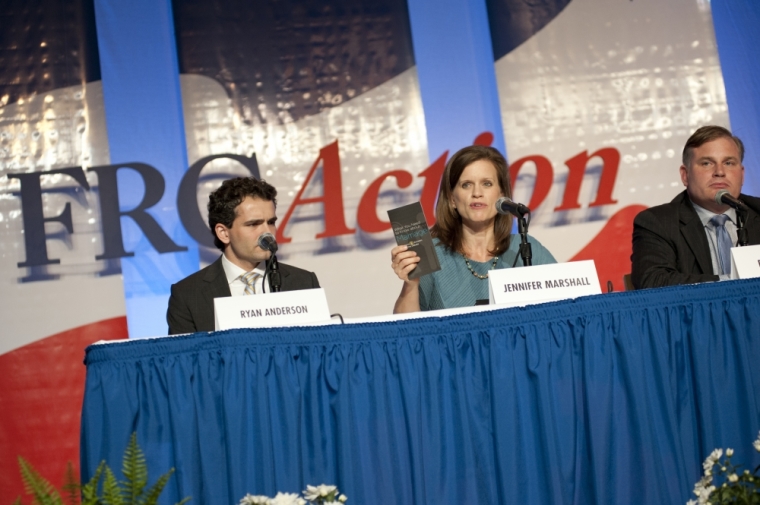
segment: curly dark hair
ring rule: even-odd
[[[250,177],[239,177],[223,181],[221,186],[209,195],[208,212],[208,221],[216,247],[223,251],[226,245],[218,239],[215,230],[216,224],[220,223],[230,229],[236,217],[236,209],[246,197],[258,198],[267,201],[272,201],[276,207],[277,190],[265,181]]]
[[[740,162],[743,162],[744,154],[745,149],[743,143],[739,138],[735,136],[727,129],[723,127],[715,125],[707,125],[699,128],[690,136],[685,145],[682,155],[682,162],[685,167],[689,168],[692,161],[694,149],[700,147],[709,142],[722,138],[726,138],[732,140],[736,145],[738,149],[740,157]]]
[[[499,187],[505,196],[511,198],[511,188],[506,160],[498,150],[492,147],[479,145],[473,145],[463,148],[454,154],[445,167],[440,186],[436,211],[436,223],[431,229],[431,234],[449,249],[455,252],[464,253],[462,249],[462,224],[461,217],[450,205],[452,192],[466,167],[479,160],[486,160],[491,162],[496,169]],[[511,237],[512,222],[513,216],[497,214],[494,224],[495,243],[494,250],[488,252],[496,257],[508,249]]]

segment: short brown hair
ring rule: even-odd
[[[450,203],[452,192],[466,167],[479,160],[486,160],[491,162],[496,170],[499,187],[504,195],[511,198],[511,188],[506,160],[498,150],[490,146],[473,145],[462,149],[455,153],[446,165],[439,189],[438,200],[436,208],[436,223],[431,230],[431,234],[449,249],[456,252],[463,253],[462,242],[462,227],[461,216],[451,208]],[[494,250],[488,252],[496,257],[508,249],[511,237],[512,221],[512,215],[497,214],[494,224],[495,243]]]
[[[722,138],[728,138],[734,141],[738,148],[740,157],[740,162],[743,162],[744,152],[744,147],[743,143],[739,138],[735,136],[727,129],[723,127],[715,125],[707,125],[699,128],[690,136],[685,145],[682,155],[682,162],[684,166],[688,168],[692,162],[694,149],[699,147],[709,142]]]
[[[246,197],[258,198],[267,201],[272,201],[276,207],[276,189],[265,181],[250,177],[239,177],[225,180],[222,185],[209,195],[208,210],[208,220],[211,231],[214,237],[214,245],[224,252],[226,245],[218,239],[215,230],[215,226],[220,223],[230,229],[236,217],[236,209]]]

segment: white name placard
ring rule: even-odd
[[[222,297],[214,299],[215,314],[215,331],[238,328],[297,326],[316,324],[331,321],[324,289],[323,288],[271,293],[243,296]]]
[[[602,294],[595,265],[593,260],[494,270],[489,272],[489,292],[490,303],[511,306],[519,306],[596,294]]]
[[[735,247],[731,249],[732,264],[731,271],[731,279],[744,279],[760,277],[760,245],[752,245],[754,246]]]

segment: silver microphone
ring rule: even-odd
[[[743,202],[738,199],[734,197],[726,190],[720,190],[715,194],[715,199],[716,203],[723,205],[727,205],[737,210],[747,210],[747,206]]]
[[[259,236],[258,241],[258,245],[261,249],[269,251],[273,254],[277,253],[278,247],[273,233],[265,232]]]
[[[514,202],[510,198],[506,197],[500,197],[496,202],[496,208],[497,212],[503,215],[511,214],[517,217],[521,217],[526,214],[530,214],[530,209],[526,206],[522,204]]]

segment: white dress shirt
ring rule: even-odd
[[[719,276],[720,280],[728,280],[731,274],[718,274],[721,270],[718,253],[717,244],[717,238],[715,226],[710,221],[716,214],[696,204],[692,200],[692,203],[704,227],[707,237],[712,261],[713,273]],[[722,214],[728,215],[725,225],[734,247],[738,241],[735,209],[730,208]]]
[[[241,296],[245,295],[246,284],[242,281],[241,276],[248,272],[228,260],[225,255],[222,255],[222,264],[230,290],[232,296]],[[254,282],[256,295],[263,292],[263,278],[265,271],[263,267],[264,262],[260,262],[253,270],[261,275]]]

